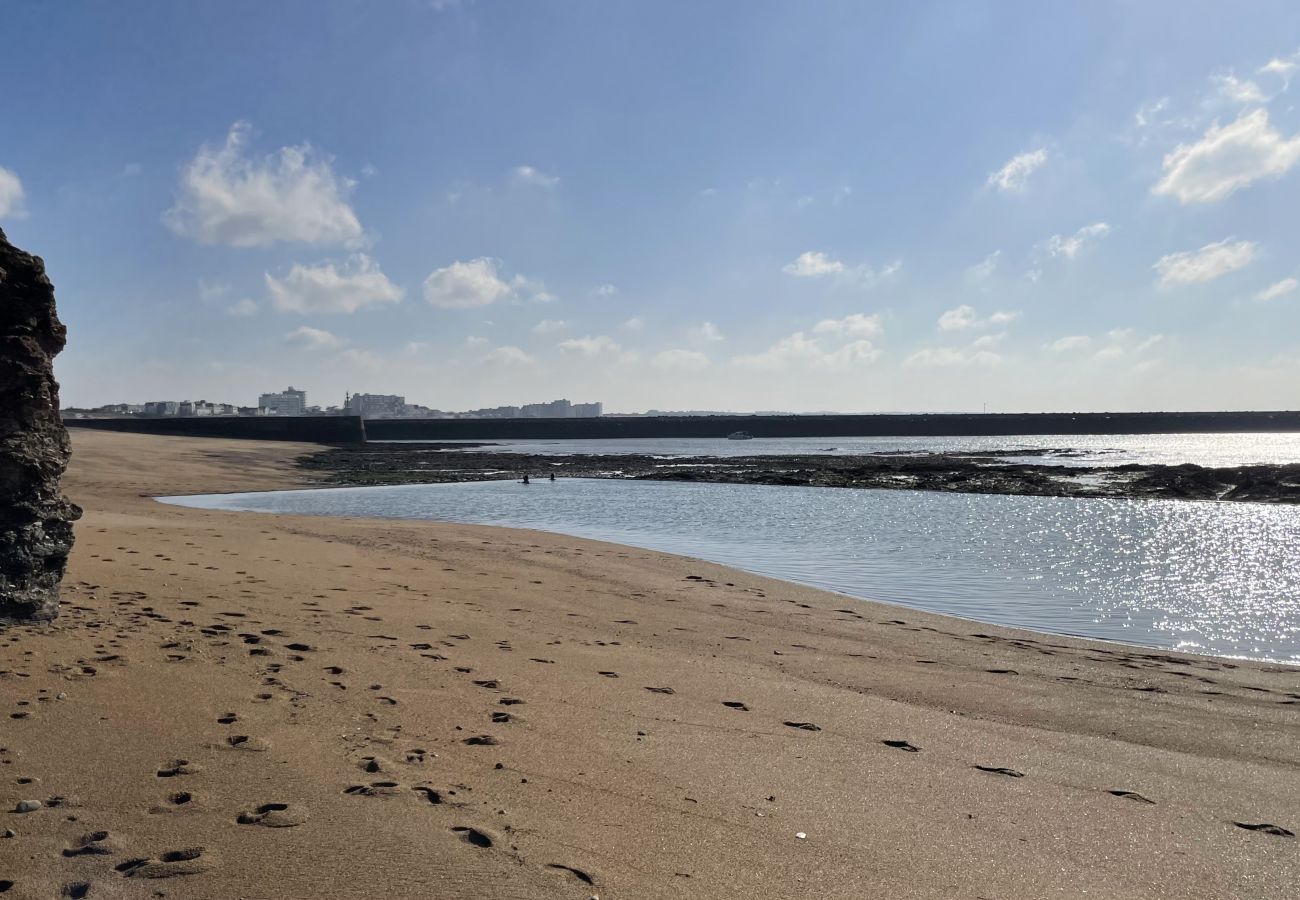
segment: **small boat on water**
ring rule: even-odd
[[[745,431],[735,431],[726,436],[728,440],[752,440],[755,436]]]

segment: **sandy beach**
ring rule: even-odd
[[[538,532],[411,522],[288,517],[184,509],[157,503],[154,495],[291,488],[312,483],[292,462],[312,445],[157,437],[76,430],[66,491],[84,510],[57,620],[48,626],[0,626],[0,830],[0,891],[7,898],[430,898],[1295,897],[1299,881],[1300,669],[1176,654],[1018,631],[858,601],[683,558]]]

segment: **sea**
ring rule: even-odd
[[[161,498],[165,502],[200,508],[272,513],[416,519],[536,529],[703,559],[861,599],[1049,633],[1094,638],[1169,650],[1300,664],[1300,507],[1236,502],[1030,497],[909,491],[585,479],[535,480],[529,486],[510,480],[454,484],[324,489]],[[511,443],[525,452],[626,452],[662,455],[726,455],[737,444],[746,452],[845,452],[1060,449],[1063,465],[1093,457],[1111,462],[1196,462],[1213,465],[1300,461],[1300,435],[1163,435],[1130,437],[781,439],[745,441],[591,441]]]

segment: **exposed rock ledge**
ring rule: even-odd
[[[500,452],[487,445],[467,452],[435,444],[372,444],[333,449],[300,458],[299,466],[324,473],[327,482],[350,485],[456,482],[532,476],[627,478],[703,482],[917,490],[1073,497],[1119,497],[1300,503],[1300,465],[1263,465],[1217,468],[1188,465],[1067,466],[1005,461],[1005,457],[1070,456],[1069,449],[1036,451],[1014,450],[959,454],[887,454],[863,456],[796,455],[782,456],[661,458],[647,455],[593,455],[547,456]]]

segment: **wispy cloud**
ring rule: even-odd
[[[512,180],[519,185],[539,187],[550,189],[555,187],[560,181],[558,176],[546,174],[530,165],[520,165],[511,170]]]
[[[973,306],[963,304],[940,314],[937,324],[940,331],[956,331],[980,329],[995,326],[1005,325],[1019,318],[1021,314],[1019,311],[996,311],[985,317],[981,317]]]
[[[999,169],[988,176],[986,183],[1004,193],[1022,193],[1026,188],[1030,177],[1048,161],[1048,153],[1046,149],[1040,148],[1014,156]]]
[[[1270,123],[1268,111],[1261,108],[1244,114],[1229,125],[1213,124],[1197,142],[1180,145],[1163,158],[1164,177],[1151,189],[1153,194],[1174,197],[1183,204],[1204,203],[1219,201],[1259,180],[1280,178],[1300,161],[1300,134],[1285,139]]]
[[[1162,256],[1152,267],[1159,274],[1158,287],[1165,288],[1209,282],[1248,265],[1257,257],[1258,245],[1249,241],[1238,241],[1228,238],[1220,242],[1208,244],[1197,250],[1179,252]]]
[[[1270,302],[1293,293],[1300,284],[1295,277],[1289,277],[1281,280],[1257,293],[1255,299],[1261,302]]]

